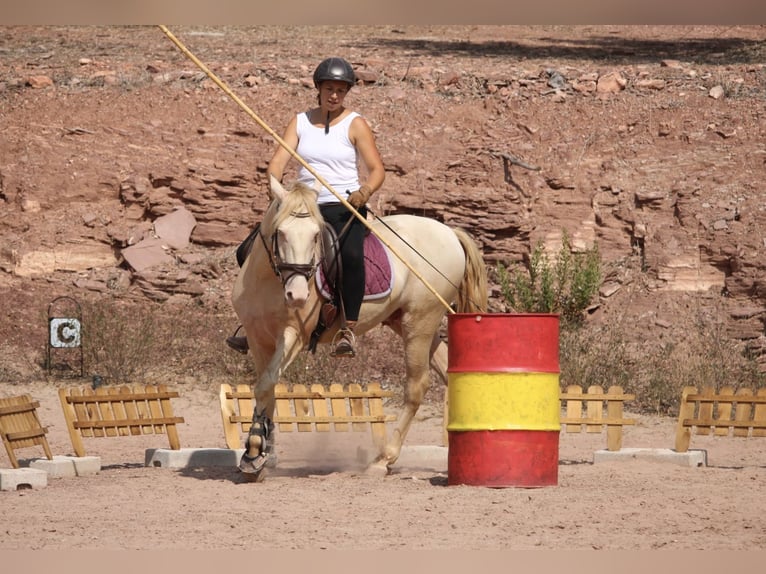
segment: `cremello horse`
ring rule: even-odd
[[[239,468],[253,480],[262,480],[264,468],[273,462],[273,415],[275,407],[274,388],[284,371],[302,350],[306,349],[321,312],[324,301],[313,277],[321,261],[323,221],[317,206],[315,189],[297,183],[288,192],[273,176],[270,183],[273,199],[260,226],[260,238],[256,237],[251,252],[241,268],[233,288],[232,303],[245,331],[258,378],[254,388],[255,403],[253,421]],[[388,326],[403,339],[406,367],[406,384],[404,388],[404,404],[391,437],[367,470],[385,473],[398,457],[407,432],[429,385],[429,366],[433,367],[443,382],[447,382],[447,349],[437,333],[447,309],[444,302],[453,303],[457,312],[485,312],[487,303],[487,279],[485,265],[478,247],[465,232],[447,226],[435,220],[411,215],[390,215],[372,224],[376,234],[399,255],[391,257],[394,282],[390,293],[383,298],[363,302],[355,332],[361,334],[380,324]],[[320,343],[330,342],[338,324],[330,326],[320,339]],[[420,278],[401,261],[404,256]],[[430,289],[442,296],[441,302]]]

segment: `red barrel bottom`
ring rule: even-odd
[[[496,487],[537,487],[558,485],[559,431],[500,430],[496,431],[481,430],[479,431],[452,431],[448,433],[449,444],[448,453],[448,484]]]

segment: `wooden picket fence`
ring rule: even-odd
[[[635,400],[635,395],[623,393],[623,389],[619,386],[610,386],[605,394],[601,386],[595,385],[589,386],[585,395],[579,385],[568,385],[565,393],[560,393],[560,398],[565,415],[560,418],[560,422],[567,433],[580,433],[584,430],[588,433],[601,433],[606,426],[607,434],[607,451],[617,451],[622,448],[623,434],[623,425],[635,425],[635,420],[624,418],[623,414],[625,401]]]
[[[296,428],[300,432],[328,432],[332,429],[342,432],[352,428],[357,431],[363,431],[370,427],[376,445],[384,444],[386,439],[385,423],[395,420],[396,416],[384,414],[382,399],[393,395],[392,391],[383,391],[377,383],[368,384],[365,391],[359,384],[347,385],[333,384],[328,387],[316,383],[309,388],[300,384],[289,386],[284,383],[279,383],[275,389],[275,423],[280,431],[289,432]],[[607,437],[607,449],[614,451],[622,448],[623,426],[635,424],[635,420],[623,416],[624,402],[634,400],[635,395],[625,394],[620,386],[611,386],[605,394],[601,386],[590,386],[585,394],[578,385],[571,385],[559,396],[566,413],[560,420],[567,433],[578,433],[584,430],[589,433],[600,433],[606,427]],[[229,448],[236,449],[242,446],[241,435],[248,432],[251,424],[254,400],[250,385],[237,385],[234,390],[229,384],[221,384],[220,401],[226,443]],[[445,405],[444,444],[447,444],[446,417],[447,409]]]
[[[346,432],[350,429],[357,432],[363,432],[370,429],[375,446],[384,446],[386,439],[386,422],[394,421],[397,417],[384,414],[383,399],[393,396],[393,392],[383,390],[379,383],[368,383],[364,389],[358,384],[332,384],[328,386],[313,384],[308,388],[302,384],[292,384],[278,383],[275,388],[275,406],[274,423],[280,432],[291,432],[294,428],[299,432],[331,432]],[[249,385],[240,384],[233,388],[227,384],[222,384],[220,390],[220,403],[226,443],[230,449],[242,448],[241,435],[250,431],[254,403],[254,395]]]
[[[696,435],[728,436],[730,432],[733,437],[766,437],[766,388],[759,389],[755,394],[749,388],[741,388],[735,392],[731,386],[722,387],[718,393],[711,387],[704,387],[700,393],[693,385],[683,388],[676,431],[675,448],[676,452],[686,452],[690,444],[692,429],[696,429]]]
[[[174,416],[170,400],[179,396],[177,392],[168,390],[166,385],[134,385],[136,386],[100,387],[94,390],[90,387],[59,389],[59,396],[73,448],[78,457],[86,456],[82,437],[111,437],[148,434],[167,434],[171,449],[180,450],[180,444],[176,426],[184,422],[183,417]]]
[[[0,434],[13,468],[18,469],[19,463],[14,451],[18,449],[36,446],[42,447],[48,460],[53,458],[46,436],[48,429],[41,426],[36,410],[39,406],[39,402],[32,399],[29,394],[19,396],[0,398]]]

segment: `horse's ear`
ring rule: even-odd
[[[270,174],[270,194],[272,199],[277,199],[282,200],[287,193],[285,189],[276,177],[272,174]]]

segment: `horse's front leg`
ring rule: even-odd
[[[255,402],[250,429],[246,441],[246,449],[240,460],[239,469],[255,482],[263,479],[263,471],[266,466],[271,463],[274,456],[273,418],[274,406],[274,390],[278,377],[271,368],[267,368],[260,376],[254,390]],[[279,349],[273,355],[274,359],[282,355]]]
[[[276,456],[274,452],[274,429],[273,416],[275,408],[275,400],[274,389],[283,372],[301,350],[297,334],[293,328],[286,328],[267,366],[259,377],[254,389],[255,403],[252,420],[246,443],[246,449],[240,460],[239,469],[253,480],[259,481],[264,479],[263,471],[267,467],[276,467]]]

